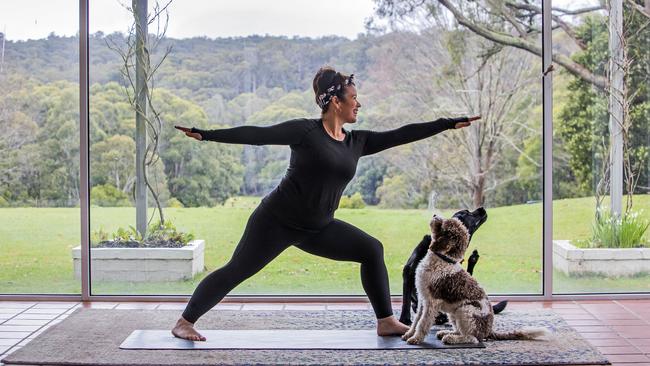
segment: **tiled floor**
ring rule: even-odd
[[[544,302],[509,302],[508,309],[552,308],[591,343],[607,356],[613,365],[650,365],[650,300],[619,300],[615,301],[566,301]],[[0,301],[0,359],[23,346],[49,327],[63,320],[78,307],[118,309],[130,309],[139,308],[180,310],[184,309],[185,303],[118,303],[96,302],[87,303],[71,302],[30,302]],[[370,310],[369,305],[364,303],[336,304],[284,304],[280,303],[260,304],[247,304],[226,303],[217,305],[214,309],[257,310],[261,309],[286,310],[365,309]],[[394,307],[399,308],[400,304],[395,302]]]

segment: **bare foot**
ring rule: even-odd
[[[385,336],[398,335],[400,336],[404,334],[408,331],[410,327],[398,321],[393,315],[386,318],[378,319],[377,324],[377,334],[380,336]]]
[[[181,317],[177,322],[175,326],[172,330],[172,334],[176,337],[193,341],[206,341],[206,338],[204,337],[194,329],[193,323],[190,322]]]

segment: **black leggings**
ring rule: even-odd
[[[316,234],[291,228],[281,223],[259,205],[249,218],[244,232],[229,262],[204,278],[196,288],[182,315],[188,321],[193,323],[223,299],[233,288],[258,272],[288,247],[293,245],[309,253],[336,260],[359,262],[362,285],[378,319],[387,317],[393,314],[391,304],[388,275],[383,256],[383,246],[380,241],[352,225],[337,219],[335,219]]]

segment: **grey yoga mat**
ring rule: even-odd
[[[433,330],[420,345],[411,345],[397,336],[377,336],[376,330],[319,330],[265,329],[263,330],[202,330],[201,334],[206,337],[207,341],[191,341],[174,337],[169,330],[134,330],[120,345],[121,349],[253,349],[339,349],[343,350],[362,349],[398,349],[447,348],[485,348],[483,344],[444,345],[435,335]]]

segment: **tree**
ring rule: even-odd
[[[104,184],[109,183],[114,187],[124,193],[130,192],[135,180],[135,142],[131,137],[122,135],[114,135],[92,146],[91,155],[91,181],[95,184]]]
[[[386,208],[398,208],[402,209],[407,208],[412,208],[417,199],[416,194],[412,186],[411,188],[403,175],[397,175],[392,177],[385,177],[381,186],[377,188],[377,195],[380,201],[379,203],[379,207]]]
[[[583,190],[603,194],[602,188],[606,188],[607,183],[602,180],[608,178],[603,173],[608,163],[607,123],[608,115],[607,95],[604,91],[590,87],[583,79],[573,78],[568,87],[567,103],[561,111],[558,131],[570,153],[569,164]],[[628,195],[648,191],[650,184],[636,185],[636,181],[646,182],[650,179],[647,167],[643,166],[648,159],[648,139],[650,135],[650,102],[647,97],[648,93],[647,72],[643,66],[650,64],[650,52],[646,46],[650,41],[650,28],[641,26],[648,21],[629,11],[626,14],[628,28],[639,32],[627,36],[628,58],[634,61],[626,73],[626,89],[630,91],[626,108],[626,117],[624,126],[625,156],[625,171],[626,191]],[[608,39],[608,26],[605,18],[596,15],[585,18],[581,26],[576,28],[576,35],[585,41],[585,49],[574,54],[573,58],[593,69],[604,73],[609,60]],[[598,184],[603,185],[598,191]],[[626,212],[632,207],[628,206]]]
[[[447,10],[458,23],[472,32],[499,45],[517,48],[540,57],[542,56],[542,48],[539,41],[542,31],[541,18],[542,10],[541,6],[526,0],[473,1],[457,0],[374,0],[378,5],[377,14],[381,17],[385,17],[394,20],[410,16],[418,12],[424,11],[435,18],[447,20],[443,8]],[[597,11],[603,10],[603,6],[598,4],[571,10],[556,7],[552,8],[552,29],[562,31],[574,42],[577,47],[584,48],[584,43],[576,36],[573,25],[565,18]],[[564,54],[554,53],[553,61],[565,68],[570,73],[601,89],[606,88],[606,80],[604,76],[593,72],[587,67]]]
[[[556,52],[552,54],[553,61],[577,78],[609,94],[609,108],[610,144],[608,148],[609,168],[605,171],[612,176],[611,192],[613,216],[620,214],[621,188],[623,179],[629,191],[638,179],[630,162],[631,152],[627,150],[630,145],[626,140],[630,125],[629,116],[624,110],[629,107],[628,90],[624,83],[625,73],[630,67],[626,37],[637,35],[638,30],[628,26],[623,32],[623,2],[634,16],[650,19],[650,0],[643,0],[643,6],[636,0],[613,0],[572,10],[556,7],[551,8],[552,30],[560,30],[582,51],[587,47],[584,41],[575,29],[575,25],[566,18],[594,12],[607,11],[609,20],[609,37],[610,53],[608,75],[593,69],[564,53]],[[426,16],[444,19],[449,14],[463,27],[482,37],[502,46],[518,48],[540,57],[542,56],[542,48],[539,42],[542,26],[542,7],[525,0],[486,0],[474,1],[452,0],[375,0],[378,4],[377,15],[391,20],[400,19],[424,12]],[[631,194],[628,198],[628,210],[631,205]],[[449,12],[442,12],[443,7]],[[646,24],[639,29],[647,28]],[[647,44],[641,47],[647,48]]]
[[[207,129],[229,127],[218,124],[208,124],[205,112],[196,104],[181,98],[164,89],[157,89],[156,107],[166,122],[163,126],[161,135],[160,156],[164,165],[164,174],[170,194],[187,207],[210,206],[223,203],[228,198],[238,193],[243,181],[243,168],[240,162],[242,145],[207,143],[191,143],[185,135],[180,133],[172,126],[190,123],[195,127]]]
[[[244,181],[241,194],[263,195],[272,190],[280,181],[284,175],[289,162],[290,150],[285,146],[261,146],[243,145],[242,163],[244,167]],[[285,93],[276,100],[267,101],[267,106],[247,117],[247,123],[253,125],[264,126],[306,116],[313,107],[311,106],[310,93],[291,92]]]
[[[376,156],[370,156],[362,158],[359,162],[355,176],[342,194],[350,196],[356,193],[360,193],[362,195],[363,201],[370,205],[376,205],[380,202],[377,196],[377,189],[382,183],[387,171],[387,164],[383,158]]]
[[[27,200],[25,186],[18,184],[22,176],[26,175],[30,165],[22,164],[21,160],[36,161],[34,150],[27,148],[34,143],[38,135],[39,126],[29,114],[19,109],[21,103],[24,85],[18,76],[10,77],[2,75],[0,79],[0,124],[4,131],[0,136],[0,183],[0,195],[9,203],[15,203],[20,200]]]
[[[383,121],[404,120],[432,120],[438,117],[462,115],[482,115],[482,120],[461,131],[446,132],[434,138],[408,145],[387,157],[411,181],[419,183],[427,201],[431,192],[442,189],[460,196],[461,205],[478,207],[484,204],[486,192],[493,191],[503,184],[516,179],[516,172],[503,170],[503,154],[513,150],[523,154],[523,141],[532,135],[541,136],[536,121],[529,118],[529,109],[539,102],[529,64],[532,58],[521,52],[496,48],[490,52],[481,52],[487,42],[466,31],[442,28],[443,24],[428,24],[423,21],[418,24],[419,34],[408,32],[393,32],[377,52],[386,56],[378,68],[383,71],[374,78],[378,82],[371,87],[378,96],[373,102],[386,104],[387,111],[380,110],[378,115],[372,117]],[[388,101],[385,95],[392,95]]]

